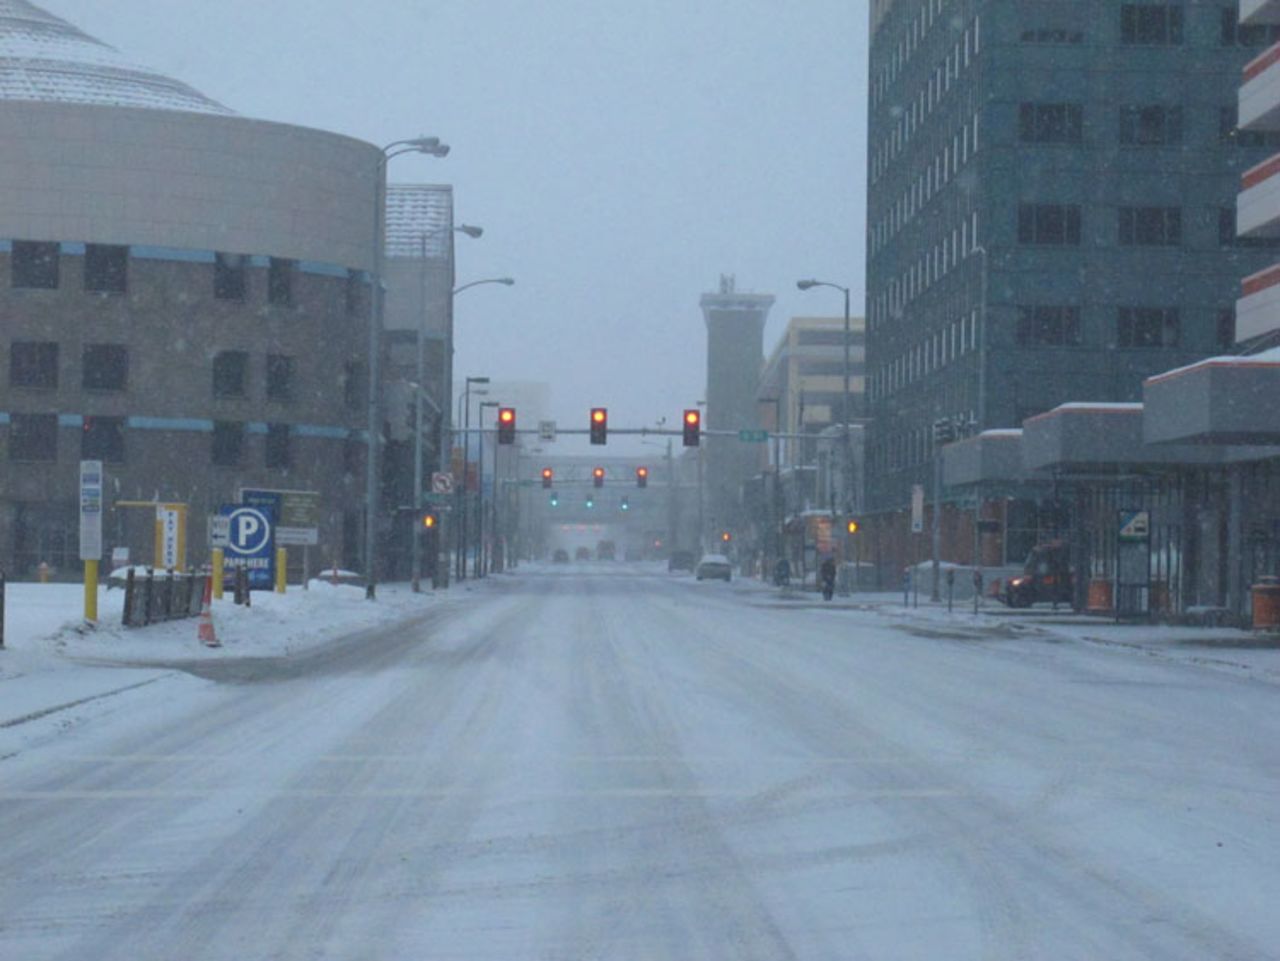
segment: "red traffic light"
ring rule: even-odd
[[[590,419],[590,443],[594,445],[604,445],[607,441],[608,419],[607,409],[602,407],[591,408]]]
[[[732,536],[730,532],[726,531],[721,533],[720,538],[722,542],[727,543],[732,540]]]
[[[649,472],[647,467],[641,466],[642,467],[637,467],[635,472],[637,487],[642,488],[647,487]]]
[[[605,475],[605,471],[603,467],[597,467],[593,469],[592,475],[594,486],[598,488],[603,486]]]
[[[683,417],[683,447],[698,446],[700,442],[701,413],[696,409],[685,409]]]
[[[500,407],[498,413],[498,432],[497,439],[499,444],[514,444],[516,425],[516,410],[512,407]]]
[[[554,475],[554,470],[550,467],[544,467],[541,472],[542,484],[543,488],[551,488],[553,483]]]

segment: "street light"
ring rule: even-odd
[[[486,284],[499,284],[507,286],[511,286],[515,284],[515,279],[508,277],[502,277],[498,278],[489,278],[472,281],[454,288],[452,292],[454,296],[470,288]]]
[[[483,228],[465,224],[450,228],[442,227],[421,233],[420,284],[420,294],[422,314],[418,321],[416,336],[416,363],[415,368],[418,387],[416,392],[413,487],[413,505],[417,514],[422,512],[423,467],[422,433],[423,415],[423,386],[425,382],[425,329],[428,317],[427,278],[427,242],[430,237],[447,231],[450,235],[449,262],[452,275],[452,234],[461,233],[473,238],[479,238],[483,233]],[[421,573],[421,555],[420,538],[416,529],[411,544],[411,586],[415,593],[420,591]],[[439,556],[435,560],[437,567],[434,577],[435,585],[439,587],[440,579],[438,570]],[[448,402],[449,384],[444,384],[445,389],[443,402]],[[443,420],[445,414],[436,406],[436,412],[439,419]]]
[[[383,321],[382,277],[384,249],[385,198],[384,194],[386,170],[390,159],[408,153],[419,153],[444,158],[451,149],[437,137],[421,137],[395,141],[383,147],[374,174],[374,204],[373,213],[371,297],[368,351],[368,386],[365,545],[366,599],[376,599],[376,557],[380,486],[379,479],[379,452],[381,429],[379,413],[380,385],[379,359],[381,328]]]
[[[850,382],[850,340],[851,336],[850,299],[850,288],[830,282],[811,279],[797,281],[797,287],[804,292],[816,287],[827,287],[842,291],[844,300],[843,327],[844,331],[842,436],[843,440],[843,458],[844,462],[843,479],[844,511],[846,516],[853,513],[853,506],[851,502],[852,461],[850,435],[851,407]]]
[[[479,408],[478,492],[479,506],[478,511],[477,552],[473,576],[480,578],[484,576],[487,557],[484,538],[485,534],[485,501],[483,487],[484,463],[484,409],[489,408],[497,408],[501,406],[500,401],[481,401]],[[495,454],[495,479],[496,477],[496,452]]]
[[[469,421],[470,399],[472,392],[472,385],[486,385],[490,383],[490,377],[465,377],[465,389],[463,393],[464,426],[462,482],[454,488],[460,493],[460,508],[459,512],[457,578],[461,581],[466,579],[468,537],[467,482],[469,478]],[[481,389],[473,392],[478,395],[487,395],[487,390]]]

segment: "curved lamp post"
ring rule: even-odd
[[[441,158],[448,155],[450,148],[437,137],[422,137],[395,141],[383,147],[375,169],[372,250],[371,300],[368,351],[368,384],[365,546],[366,599],[376,599],[376,547],[380,493],[379,456],[381,428],[379,415],[380,383],[379,359],[381,329],[383,317],[382,276],[384,251],[385,197],[384,193],[386,169],[390,159],[409,153],[418,153]]]

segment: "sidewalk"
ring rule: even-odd
[[[1047,605],[1014,611],[991,599],[983,600],[975,617],[972,599],[954,602],[952,612],[948,614],[946,602],[930,602],[926,591],[904,607],[902,591],[853,593],[824,602],[819,592],[770,589],[751,593],[753,601],[777,607],[852,612],[862,610],[930,630],[947,629],[974,640],[1024,638],[1094,645],[1118,651],[1177,660],[1240,673],[1273,683],[1280,683],[1280,634],[1224,627],[1177,626],[1139,622],[1116,622],[1113,618],[1075,613],[1064,607],[1055,612]]]
[[[197,641],[198,619],[184,619],[137,629],[122,626],[123,590],[99,589],[99,623],[91,628],[82,623],[83,587],[77,584],[9,583],[6,595],[5,649],[0,650],[0,732],[64,710],[143,687],[175,674],[172,670],[144,666],[149,662],[286,656],[364,628],[408,617],[449,595],[413,594],[405,584],[381,585],[377,603],[365,601],[363,588],[312,581],[310,591],[292,586],[286,595],[255,591],[252,608],[237,607],[229,598],[213,604],[213,619],[221,647],[208,648]]]

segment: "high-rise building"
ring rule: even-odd
[[[757,388],[763,357],[763,332],[767,314],[775,299],[772,295],[739,293],[732,276],[721,276],[719,292],[703,294],[700,301],[707,328],[707,383],[705,428],[716,430],[754,429],[759,426]],[[707,436],[703,442],[705,459],[703,532],[737,528],[740,517],[741,484],[760,471],[762,451],[758,445],[742,443],[735,438]]]
[[[1005,0],[876,0],[871,9],[868,265],[868,395],[874,430],[868,457],[868,494],[876,511],[904,509],[914,484],[929,485],[933,473],[935,421],[944,420],[962,430],[1016,427],[1027,418],[1071,400],[1138,401],[1145,377],[1235,347],[1238,280],[1276,261],[1275,239],[1253,233],[1238,239],[1235,228],[1238,178],[1280,145],[1277,132],[1237,129],[1237,94],[1242,66],[1275,36],[1273,25],[1239,23],[1236,4],[1083,0],[1067,3],[1016,3]]]

